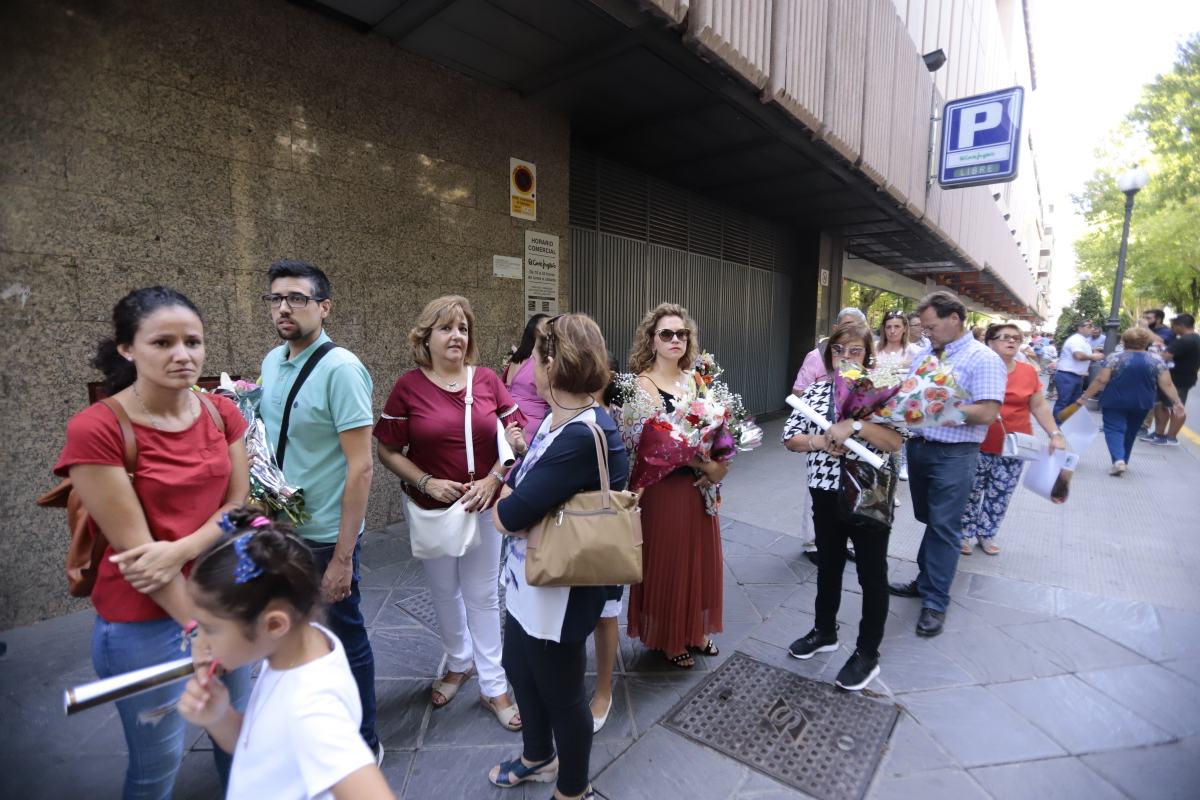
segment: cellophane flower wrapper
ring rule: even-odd
[[[306,510],[302,488],[288,484],[276,461],[273,449],[266,432],[265,425],[255,411],[262,394],[262,385],[242,380],[232,381],[226,373],[222,373],[220,388],[213,390],[235,403],[248,425],[244,438],[248,457],[250,484],[250,500],[275,515],[283,514],[294,527],[310,520],[311,516]]]
[[[890,373],[874,372],[850,361],[842,361],[834,372],[834,401],[838,419],[866,420],[876,415],[900,390],[901,380],[895,380],[889,384],[881,383],[893,377]]]
[[[968,402],[967,393],[958,384],[949,365],[942,362],[935,356],[929,354],[900,385],[897,394],[879,410],[878,416],[888,422],[905,426],[911,429],[957,425],[965,422],[965,413],[960,408]]]
[[[656,415],[641,426],[639,445],[629,482],[629,488],[635,491],[659,482],[676,470],[687,465],[699,451],[698,445],[689,444],[685,436],[663,415]]]

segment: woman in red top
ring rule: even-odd
[[[502,665],[498,586],[501,538],[494,528],[490,508],[504,478],[497,445],[497,419],[503,421],[515,440],[526,420],[494,371],[470,367],[478,362],[474,318],[469,302],[461,296],[444,296],[428,303],[409,335],[413,360],[419,367],[399,376],[374,431],[381,463],[404,481],[409,501],[426,510],[446,508],[458,501],[477,516],[481,541],[461,557],[422,559],[448,660],[447,673],[433,684],[431,701],[436,709],[445,706],[477,668],[482,702],[509,731],[522,727],[517,708],[508,695],[508,684]],[[472,439],[476,473],[468,473],[465,432],[466,386],[472,374]]]
[[[192,561],[222,534],[218,524],[224,512],[243,504],[250,490],[244,435],[247,425],[234,404],[218,396],[202,398],[191,389],[201,372],[205,356],[203,323],[195,306],[183,294],[160,286],[132,291],[118,302],[113,311],[114,336],[101,342],[93,364],[105,373],[107,390],[130,420],[137,446],[136,468],[131,480],[124,468],[124,438],[115,411],[99,402],[76,414],[68,423],[66,443],[54,472],[70,478],[91,518],[109,541],[91,595],[97,613],[92,642],[93,665],[101,678],[178,658],[185,645],[181,628],[193,618],[184,579]],[[182,756],[186,723],[173,711],[153,726],[138,718],[147,711],[171,705],[182,694],[182,683],[117,702],[129,751],[124,798],[169,798]],[[249,670],[238,670],[226,680],[234,697],[243,704],[249,685]],[[230,757],[214,747],[214,754],[223,783],[227,779]]]
[[[962,518],[962,554],[969,555],[973,552],[971,538],[977,538],[981,548],[987,555],[996,555],[1001,551],[993,541],[1019,480],[1024,462],[1020,459],[1001,456],[1005,433],[1032,433],[1031,415],[1050,436],[1050,448],[1064,449],[1066,442],[1053,418],[1050,406],[1043,395],[1037,370],[1029,364],[1015,360],[1023,338],[1021,330],[1012,324],[997,323],[988,326],[983,339],[1002,359],[1008,371],[1005,397],[999,419],[990,426],[982,446],[971,495]]]

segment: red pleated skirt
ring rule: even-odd
[[[646,488],[640,503],[643,534],[643,582],[631,587],[628,617],[628,636],[640,639],[646,648],[660,650],[670,655],[682,652],[689,646],[702,646],[709,634],[722,632],[723,582],[723,564],[719,517],[706,514],[703,499],[692,483],[696,479],[689,474],[676,473]]]

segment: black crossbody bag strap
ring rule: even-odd
[[[276,451],[276,461],[279,467],[283,468],[291,410],[301,388],[315,367],[326,354],[337,346],[334,342],[328,341],[314,351],[300,371],[289,393],[284,409]]]

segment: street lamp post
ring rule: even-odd
[[[1105,356],[1112,353],[1118,340],[1119,318],[1125,269],[1129,229],[1135,195],[1147,185],[1149,177],[1145,171],[1136,165],[1118,178],[1118,187],[1125,195],[1124,220],[1110,314],[1105,324],[1106,334],[1104,349]]]

